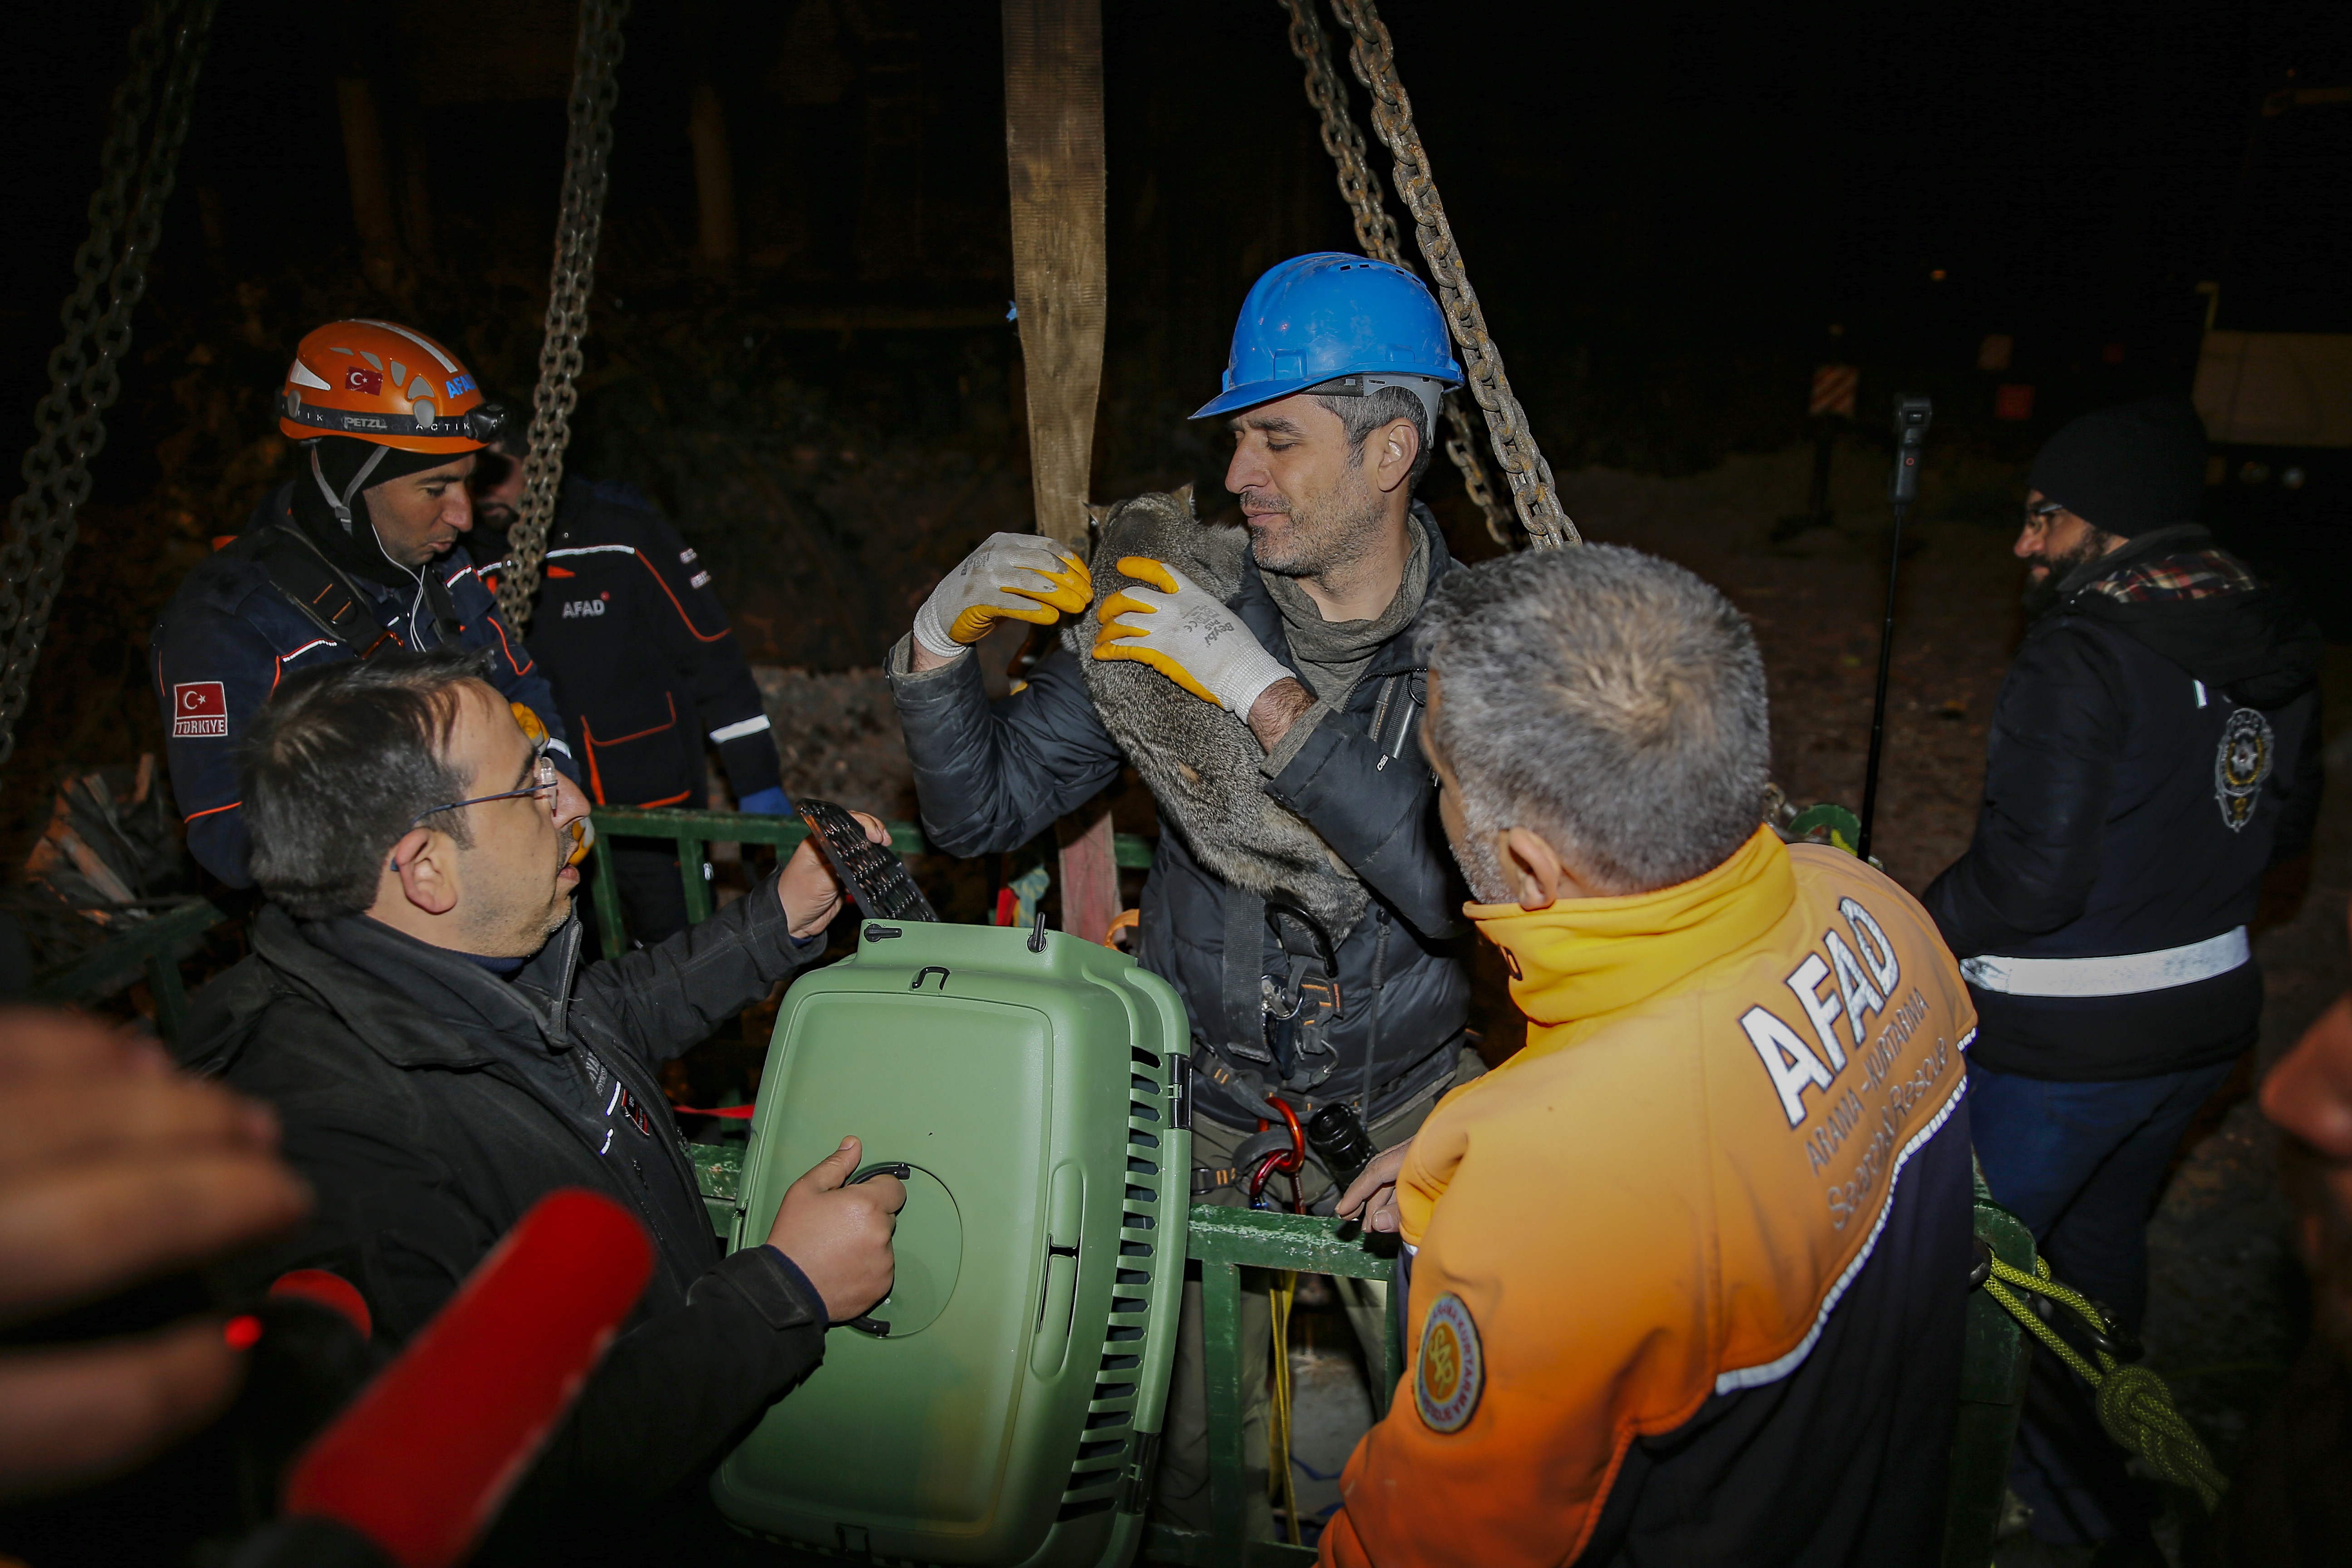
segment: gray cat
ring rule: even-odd
[[[1077,658],[1100,720],[1156,796],[1161,824],[1177,832],[1202,865],[1231,885],[1297,904],[1319,921],[1336,945],[1354,929],[1368,906],[1366,889],[1309,824],[1264,794],[1260,766],[1265,753],[1241,718],[1192,694],[1144,662],[1093,658],[1101,604],[1136,581],[1116,569],[1120,557],[1138,555],[1159,559],[1223,600],[1231,600],[1241,582],[1248,540],[1245,528],[1204,526],[1195,518],[1189,485],[1179,491],[1149,493],[1100,509],[1089,507],[1100,529],[1091,564],[1096,602],[1063,637]]]

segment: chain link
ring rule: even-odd
[[[146,264],[157,246],[217,0],[151,0],[130,37],[130,66],[110,103],[109,130],[100,148],[100,178],[89,205],[89,232],[73,258],[77,284],[59,310],[63,338],[47,361],[50,387],[35,408],[36,437],[19,467],[26,488],[10,505],[8,540],[0,549],[0,636],[5,642],[5,662],[0,662],[0,764],[8,761],[77,527],[78,512],[91,490],[89,463],[105,445],[104,415],[121,395],[120,360],[131,345],[132,315],[146,289]],[[164,75],[160,100],[154,92],[158,70]]]
[[[1507,480],[1519,518],[1533,546],[1545,549],[1581,541],[1559,505],[1553,476],[1510,386],[1462,263],[1412,119],[1410,101],[1397,77],[1390,36],[1371,0],[1331,0],[1335,14],[1351,39],[1350,68],[1371,95],[1373,129],[1394,159],[1393,184],[1416,226],[1416,237],[1462,356],[1471,393],[1484,412],[1492,447]],[[1466,436],[1466,418],[1454,426],[1456,441]]]
[[[1344,84],[1329,57],[1328,42],[1310,0],[1278,0],[1289,16],[1288,37],[1293,55],[1306,67],[1305,89],[1311,106],[1318,112],[1323,148],[1335,163],[1339,191],[1350,211],[1359,247],[1366,256],[1412,269],[1402,253],[1399,226],[1384,205],[1381,184],[1370,163],[1362,134],[1350,115]]]
[[[1277,0],[1288,16],[1290,49],[1306,68],[1305,88],[1308,100],[1318,115],[1323,146],[1335,162],[1339,189],[1351,214],[1357,243],[1364,255],[1415,271],[1402,253],[1398,225],[1383,203],[1381,184],[1368,160],[1363,136],[1349,113],[1345,86],[1331,60],[1327,38],[1309,0]],[[1451,432],[1444,443],[1445,453],[1460,472],[1467,493],[1479,508],[1494,541],[1509,548],[1517,543],[1509,510],[1498,500],[1478,455],[1469,420],[1458,394],[1449,392],[1443,405]]]
[[[541,581],[547,535],[555,511],[577,393],[604,203],[608,184],[618,71],[624,45],[621,28],[630,0],[582,0],[569,121],[564,179],[520,507],[509,538],[509,567],[499,588],[499,608],[517,630],[526,626]]]

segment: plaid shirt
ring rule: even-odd
[[[2083,590],[2126,603],[2144,603],[2160,600],[2191,600],[2253,590],[2259,584],[2248,567],[2235,557],[2217,548],[2207,548],[2163,556],[2137,563],[2089,584]]]

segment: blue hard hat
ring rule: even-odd
[[[1436,301],[1420,278],[1401,268],[1358,255],[1326,252],[1292,258],[1268,269],[1251,289],[1242,306],[1220,395],[1195,412],[1198,419],[1272,401],[1325,383],[1351,375],[1416,376],[1459,387],[1464,371],[1452,356],[1446,323]]]

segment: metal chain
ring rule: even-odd
[[[1467,371],[1469,389],[1484,412],[1493,449],[1504,470],[1521,521],[1533,545],[1546,549],[1581,540],[1559,505],[1553,476],[1510,386],[1465,270],[1412,120],[1410,101],[1397,77],[1390,36],[1371,0],[1331,0],[1336,16],[1351,38],[1350,68],[1371,94],[1373,129],[1394,158],[1393,184],[1416,226],[1416,237]]]
[[[1479,507],[1491,538],[1498,544],[1516,550],[1522,537],[1516,531],[1514,512],[1496,495],[1478,453],[1475,430],[1460,393],[1448,392],[1442,405],[1449,427],[1444,449],[1460,472],[1468,497]]]
[[[618,69],[624,45],[621,28],[630,0],[582,0],[569,117],[566,164],[531,424],[521,507],[509,536],[509,567],[499,587],[499,607],[515,628],[525,626],[541,581],[546,540],[556,507],[577,393],[603,207],[608,184]]]
[[[1290,49],[1306,68],[1305,87],[1308,100],[1319,116],[1322,144],[1336,164],[1338,186],[1351,213],[1356,238],[1362,254],[1412,270],[1402,253],[1398,225],[1385,206],[1378,177],[1370,164],[1362,134],[1349,113],[1345,86],[1330,58],[1327,40],[1310,0],[1278,0],[1289,17]],[[1443,403],[1450,432],[1444,447],[1460,473],[1467,493],[1482,512],[1491,537],[1508,548],[1517,542],[1509,511],[1497,498],[1479,457],[1467,415],[1457,394],[1449,393]]]
[[[1278,0],[1289,17],[1288,37],[1292,53],[1306,68],[1305,87],[1307,99],[1319,116],[1322,144],[1336,164],[1339,188],[1351,213],[1357,241],[1364,255],[1411,269],[1411,263],[1402,258],[1399,226],[1384,205],[1379,179],[1370,164],[1362,134],[1350,115],[1344,84],[1329,58],[1327,39],[1310,0]]]
[[[73,260],[77,285],[59,308],[64,335],[47,363],[51,385],[35,408],[36,437],[19,467],[26,488],[10,505],[8,540],[0,549],[0,637],[5,639],[5,663],[0,663],[0,764],[9,760],[68,556],[77,537],[78,512],[91,490],[89,462],[105,445],[104,414],[121,392],[118,363],[131,344],[132,314],[146,288],[146,263],[157,246],[217,0],[194,0],[184,10],[178,0],[152,0],[131,34],[129,67],[111,100],[109,129],[100,149],[100,178],[89,205],[89,231]],[[158,69],[165,73],[160,101],[153,95]]]

